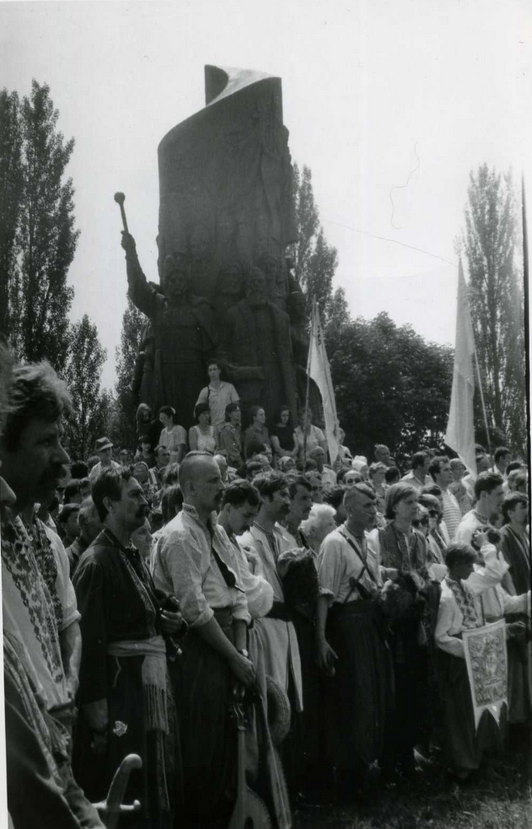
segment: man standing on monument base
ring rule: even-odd
[[[173,406],[177,413],[176,421],[187,428],[193,424],[193,414],[194,406],[202,387],[207,357],[214,353],[217,339],[212,309],[207,301],[190,293],[190,277],[187,265],[181,256],[166,256],[164,281],[160,292],[147,281],[139,263],[134,237],[124,231],[122,235],[122,246],[126,252],[126,259],[130,298],[137,307],[148,316],[152,324],[154,339],[154,373],[151,408],[157,410],[163,405]]]

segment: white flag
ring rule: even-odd
[[[313,306],[308,365],[308,375],[314,380],[320,391],[324,413],[325,425],[325,432],[329,453],[330,464],[334,464],[338,454],[339,446],[339,430],[334,393],[325,345],[325,340],[321,324],[317,303],[314,301]]]
[[[457,453],[472,475],[476,476],[476,463],[473,409],[474,387],[473,359],[475,351],[475,344],[470,312],[468,288],[465,281],[461,262],[460,260],[458,278],[457,316],[454,369],[450,409],[445,439],[445,443]]]

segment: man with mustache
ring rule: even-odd
[[[219,467],[211,454],[195,451],[187,454],[179,468],[179,483],[184,498],[183,509],[164,527],[154,555],[153,572],[156,587],[174,592],[180,602],[183,616],[190,628],[179,667],[181,746],[185,760],[183,770],[185,803],[181,825],[191,829],[226,825],[230,815],[234,791],[236,739],[228,711],[235,682],[248,686],[255,681],[255,669],[247,650],[247,626],[251,620],[239,566],[226,531],[213,520],[213,512],[220,510],[224,489]]]
[[[90,799],[103,799],[119,763],[130,753],[138,754],[143,762],[142,771],[132,772],[128,793],[142,802],[138,820],[130,825],[144,829],[161,829],[172,826],[175,795],[173,784],[176,773],[175,707],[168,673],[165,638],[179,634],[183,624],[175,599],[157,591],[139,552],[130,542],[132,533],[144,524],[149,508],[142,487],[127,468],[103,470],[94,482],[91,495],[104,528],[80,559],[74,574],[74,582],[80,610],[83,641],[79,697],[81,713],[75,744],[75,772]]]
[[[68,559],[59,538],[34,515],[34,503],[47,501],[53,494],[70,460],[61,443],[63,434],[62,415],[72,410],[67,388],[47,362],[13,366],[8,385],[6,413],[0,445],[3,478],[0,495],[2,503],[2,582],[8,783],[8,807],[16,825],[103,827],[96,812],[84,797],[72,776],[70,755],[71,745],[70,730],[75,712],[74,697],[77,688],[81,641],[75,595],[68,574]]]
[[[240,546],[251,547],[258,555],[264,576],[273,588],[274,599],[272,608],[266,616],[256,621],[255,625],[263,645],[266,673],[276,681],[288,696],[293,710],[299,712],[303,709],[301,662],[297,636],[290,608],[286,605],[282,579],[278,570],[278,561],[280,554],[291,546],[288,533],[280,524],[288,516],[291,505],[288,479],[281,472],[270,472],[257,476],[252,483],[258,489],[261,500],[259,511],[252,527],[238,539]],[[296,766],[299,752],[292,735],[296,717],[292,717],[292,733],[285,741],[283,755],[289,786],[297,782]]]

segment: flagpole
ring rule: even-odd
[[[307,367],[306,390],[304,416],[304,421],[303,432],[304,436],[303,453],[303,472],[307,457],[307,423],[309,402],[310,386],[310,363],[312,344],[312,338],[314,329],[315,305],[316,300],[313,298],[312,306],[311,336],[309,342],[309,346],[307,360]]]
[[[474,353],[478,379],[481,401],[482,406],[487,439],[488,446],[488,450],[490,457],[491,461],[493,461],[491,449],[490,433],[489,428],[487,414],[484,397],[482,383],[479,366],[477,354],[476,347]]]
[[[529,305],[529,266],[528,243],[527,210],[526,212],[526,196],[524,174],[522,174],[522,224],[523,246],[523,287],[525,315],[528,315]],[[530,435],[530,391],[530,337],[528,320],[526,316],[524,322],[525,360],[525,371],[527,395],[528,402],[526,418],[527,426],[527,435]],[[527,441],[527,460],[529,469],[531,460],[530,451],[530,441]]]

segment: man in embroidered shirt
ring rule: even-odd
[[[459,504],[454,495],[450,492],[449,487],[453,481],[453,475],[449,459],[446,457],[436,457],[430,462],[429,471],[433,481],[442,489],[443,511],[443,518],[449,534],[450,541],[453,541],[457,529],[462,519],[462,515]]]
[[[454,541],[471,544],[475,531],[488,525],[499,513],[504,499],[503,478],[496,473],[486,471],[478,475],[474,485],[476,504],[474,508],[464,516],[457,528]]]
[[[15,365],[9,392],[8,409],[0,450],[3,465],[2,475],[16,496],[16,502],[11,508],[12,521],[2,523],[2,575],[3,629],[17,653],[23,671],[35,693],[35,702],[59,740],[50,740],[50,757],[61,788],[60,794],[77,817],[85,821],[84,826],[102,827],[94,809],[85,799],[73,779],[70,761],[70,729],[74,712],[73,701],[77,689],[81,643],[76,600],[68,572],[68,560],[59,537],[40,522],[33,513],[36,501],[47,501],[53,494],[70,458],[61,445],[63,433],[62,414],[72,410],[67,388],[48,363]],[[60,741],[65,752],[55,753]]]
[[[183,824],[190,828],[207,826],[229,815],[232,803],[227,798],[236,762],[234,728],[228,716],[228,707],[235,680],[244,685],[252,684],[255,676],[254,666],[248,657],[246,631],[251,620],[235,554],[225,531],[213,521],[212,513],[220,508],[224,490],[219,467],[211,454],[191,451],[180,465],[179,482],[184,498],[183,510],[164,527],[154,555],[153,574],[157,587],[174,592],[180,602],[181,611],[190,628],[179,667],[181,734],[182,753],[186,760],[184,767],[184,784],[185,802]]]
[[[328,696],[322,709],[330,718],[329,731],[334,761],[338,769],[340,785],[348,795],[360,784],[369,765],[381,756],[386,715],[389,705],[391,666],[388,650],[374,622],[373,601],[381,584],[377,559],[366,544],[365,530],[373,526],[376,518],[375,493],[367,484],[359,483],[346,490],[344,499],[347,521],[325,538],[320,549],[318,574],[320,595],[318,600],[317,621],[318,663],[322,670],[331,677]]]

